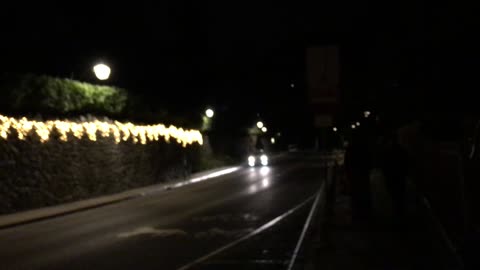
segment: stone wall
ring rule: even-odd
[[[0,214],[46,206],[118,192],[133,188],[154,184],[184,177],[186,168],[184,158],[188,157],[189,162],[194,162],[202,148],[198,146],[190,146],[184,149],[178,143],[152,142],[145,145],[135,144],[129,141],[117,144],[110,138],[100,138],[95,143],[86,139],[64,142],[53,140],[43,143],[33,139],[23,141],[15,139],[0,140]]]

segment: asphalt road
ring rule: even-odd
[[[11,228],[0,230],[0,269],[178,269],[187,265],[194,269],[281,269],[286,263],[294,248],[312,201],[307,199],[315,195],[322,183],[323,171],[319,157],[296,156],[265,168],[243,168],[231,174],[183,187],[94,209]],[[295,207],[297,210],[264,231],[228,249],[197,263],[192,262],[247,235]]]

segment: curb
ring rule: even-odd
[[[139,194],[137,195],[132,195],[124,198],[114,199],[99,203],[92,203],[92,204],[79,207],[75,207],[67,210],[55,212],[48,214],[35,216],[30,218],[21,218],[18,220],[14,220],[10,222],[1,222],[2,217],[0,217],[0,230],[28,224],[45,220],[49,219],[63,216],[100,207],[128,200],[142,196]],[[13,214],[5,215],[6,218],[13,215],[22,214],[33,211],[43,210],[44,208],[34,210],[30,210],[23,212]]]

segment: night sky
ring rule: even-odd
[[[334,44],[340,47],[342,65],[341,84],[344,107],[353,111],[368,107],[380,110],[389,107],[384,100],[402,98],[416,108],[421,108],[432,93],[439,93],[435,86],[444,85],[437,77],[449,77],[450,84],[457,82],[460,75],[455,67],[471,60],[476,49],[468,34],[475,29],[474,12],[466,8],[447,6],[428,6],[420,1],[386,4],[359,2],[353,4],[347,1],[319,1],[301,4],[294,0],[289,3],[258,1],[251,2],[209,1],[167,1],[87,2],[48,4],[38,1],[0,8],[1,41],[0,46],[0,72],[30,72],[95,82],[91,69],[94,62],[103,61],[111,65],[113,73],[109,83],[129,90],[145,98],[152,105],[175,107],[179,110],[201,110],[209,104],[240,122],[245,114],[252,118],[258,113],[281,130],[286,114],[293,114],[306,124],[308,122],[305,89],[305,48],[312,45]]]

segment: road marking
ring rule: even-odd
[[[289,264],[288,269],[289,270],[293,269],[297,256],[303,243],[304,238],[308,229],[309,228],[314,214],[318,204],[320,200],[320,196],[325,186],[325,183],[322,183],[322,185],[316,195],[315,200],[312,206],[309,214],[303,228],[302,232],[298,241],[295,249],[293,253]]]
[[[221,253],[233,247],[246,240],[250,239],[250,238],[259,234],[275,225],[279,222],[292,214],[298,210],[309,202],[314,199],[317,194],[314,194],[293,208],[263,225],[257,229],[243,237],[240,238],[230,243],[211,252],[206,255],[199,258],[194,261],[183,266],[176,270],[184,270],[189,269],[196,265],[205,261],[212,257]]]

